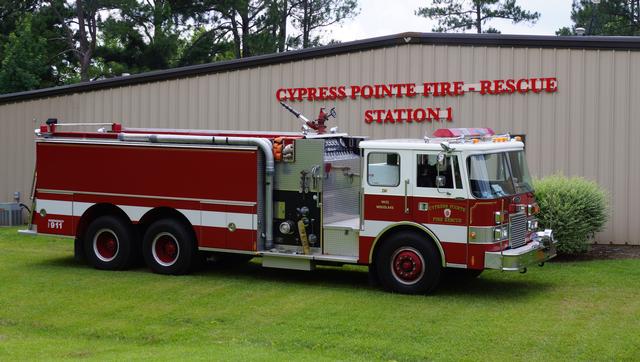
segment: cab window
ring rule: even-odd
[[[417,157],[417,178],[416,183],[418,187],[433,188],[437,188],[436,181],[436,177],[439,175],[445,177],[445,185],[440,188],[451,189],[462,189],[462,184],[461,175],[459,169],[458,156],[450,156],[445,158],[444,165],[440,166],[437,161],[437,154],[419,154]]]
[[[374,152],[368,154],[367,163],[367,181],[370,186],[379,186],[394,187],[399,185],[400,181],[400,157],[398,153]]]

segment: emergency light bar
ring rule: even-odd
[[[438,129],[433,132],[433,136],[439,138],[459,138],[461,137],[466,138],[481,137],[492,136],[496,133],[490,128],[441,128],[443,129]]]

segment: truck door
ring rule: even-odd
[[[435,234],[441,243],[445,252],[446,261],[448,266],[466,266],[467,254],[467,224],[468,206],[467,193],[463,184],[464,176],[460,167],[461,155],[455,152],[450,155],[446,155],[442,163],[438,162],[438,152],[432,151],[415,151],[412,156],[413,176],[411,181],[414,185],[411,206],[413,220],[425,226]]]
[[[363,183],[364,187],[364,211],[365,229],[374,236],[390,224],[410,219],[410,198],[412,192],[411,173],[411,152],[402,150],[371,150],[365,154],[366,177]]]

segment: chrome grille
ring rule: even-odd
[[[509,245],[511,248],[515,248],[520,247],[526,244],[527,219],[524,213],[519,213],[510,215]]]

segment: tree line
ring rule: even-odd
[[[523,22],[534,23],[540,18],[541,14],[537,12],[524,9],[517,4],[517,0],[431,0],[427,6],[418,8],[415,12],[416,15],[436,20],[438,24],[431,31],[439,32],[474,31],[478,33],[501,33],[497,28],[487,26],[488,22],[498,19],[519,23]],[[556,35],[581,35],[583,30],[585,35],[626,36],[640,36],[640,0],[572,0],[571,18],[572,24],[557,30]]]
[[[0,0],[0,93],[9,93],[156,70],[312,47],[334,42],[322,36],[328,27],[354,17],[359,13],[358,0],[44,0]],[[436,21],[433,32],[456,32],[499,33],[499,29],[489,26],[499,19],[518,23],[523,22],[534,23],[542,16],[538,12],[524,9],[514,0],[424,0],[425,6],[407,10],[408,16],[415,15]],[[640,35],[640,0],[572,0],[571,24],[558,30],[556,35]]]
[[[603,0],[599,1],[587,0],[574,0],[572,4],[571,19],[574,24],[560,29],[555,33],[558,35],[578,35],[577,29],[582,28],[585,35],[605,35],[628,36],[640,36],[640,0]]]
[[[323,32],[327,27],[353,17],[359,12],[357,0],[84,0],[68,1],[0,0],[0,94],[155,70],[311,47],[323,44]]]

